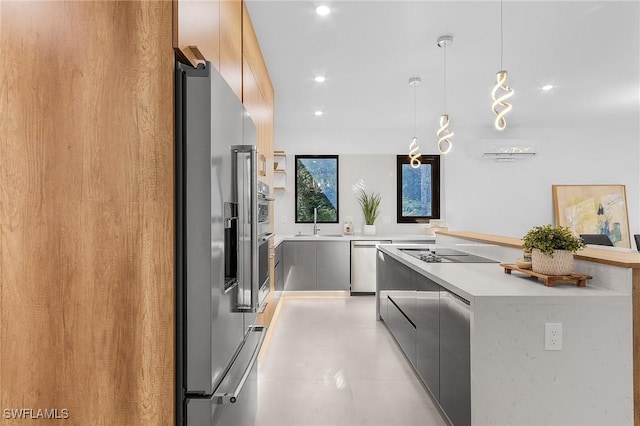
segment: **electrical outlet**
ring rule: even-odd
[[[282,217],[281,215],[281,223],[286,224],[287,222],[287,217],[283,215]]]
[[[563,339],[562,323],[545,323],[545,350],[562,350],[563,346]]]
[[[391,222],[390,217],[388,216],[383,216],[383,224],[390,224]]]

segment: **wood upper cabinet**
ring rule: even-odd
[[[220,63],[218,68],[221,74],[237,95],[239,99],[243,99],[242,90],[243,81],[242,64],[242,15],[243,4],[241,0],[220,0]]]
[[[243,3],[243,34],[242,38],[243,44],[243,103],[256,124],[258,136],[258,151],[261,157],[261,177],[272,187],[273,185],[273,90],[271,82],[248,11]]]
[[[186,53],[188,59],[195,64],[195,57],[186,49],[190,46],[197,46],[202,55],[216,67],[239,99],[242,99],[243,82],[242,67],[242,18],[243,0],[174,0],[173,46]]]
[[[173,44],[184,52],[190,46],[197,46],[200,51],[204,56],[208,60],[218,69],[220,68],[220,24],[221,0],[181,0],[174,2],[174,39]]]

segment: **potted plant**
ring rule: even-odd
[[[573,254],[585,246],[583,241],[579,238],[573,235],[570,229],[565,227],[556,227],[549,224],[541,226],[536,226],[527,232],[523,239],[523,249],[527,250],[531,250],[532,268],[533,271],[548,275],[567,275],[573,273]]]
[[[365,221],[365,224],[363,228],[363,234],[368,235],[375,235],[376,231],[374,223],[379,214],[379,207],[381,200],[380,194],[373,193],[369,194],[366,193],[363,188],[360,188],[359,196],[357,197],[362,209]]]

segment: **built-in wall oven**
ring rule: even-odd
[[[258,286],[259,288],[258,297],[260,308],[259,312],[263,312],[266,307],[265,302],[270,290],[269,263],[269,241],[274,235],[269,229],[271,205],[273,198],[270,197],[270,189],[268,185],[258,180],[257,208],[258,224]]]

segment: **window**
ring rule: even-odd
[[[338,155],[320,155],[316,156],[304,155],[295,155],[295,223],[314,223],[314,208],[317,209],[317,223],[338,223]]]
[[[425,223],[432,219],[440,219],[440,155],[424,155],[420,157],[422,165],[418,168],[412,168],[408,155],[397,155],[397,223]]]

